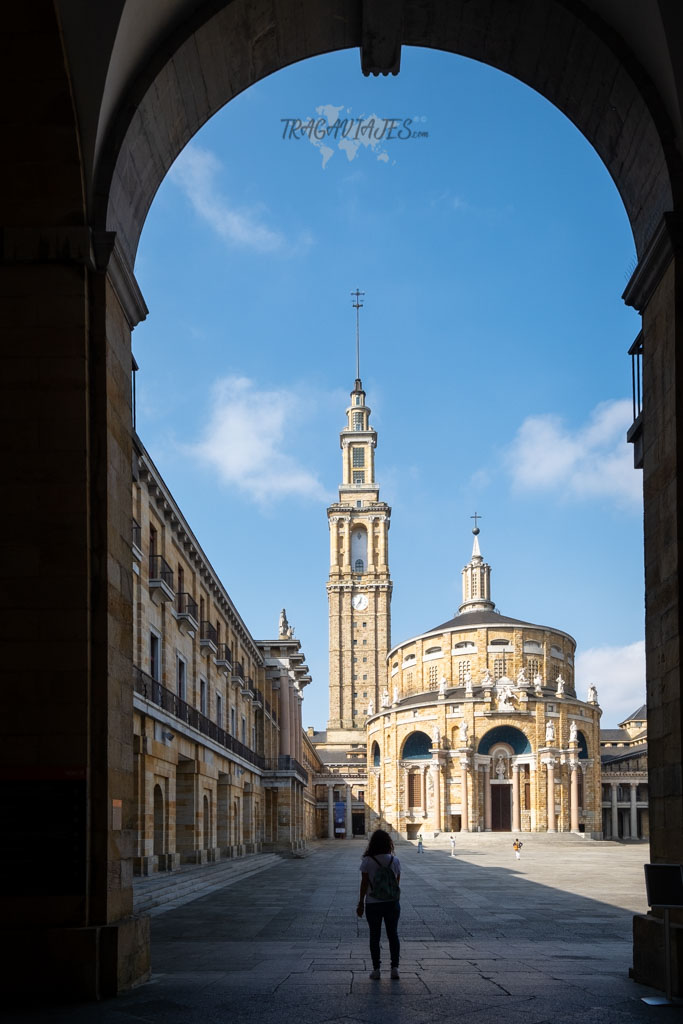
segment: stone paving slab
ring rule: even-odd
[[[416,1024],[465,1022],[469,1024],[664,1024],[683,1022],[683,1007],[647,1007],[639,998],[651,991],[630,981],[632,915],[646,909],[642,864],[648,860],[647,846],[525,839],[523,860],[515,862],[507,836],[459,837],[456,858],[450,858],[445,841],[428,843],[425,854],[418,856],[410,843],[400,843],[396,851],[402,863],[401,980],[391,981],[386,964],[380,981],[371,981],[366,922],[355,917],[362,841],[314,843],[309,858],[293,860],[202,896],[152,918],[153,978],[148,984],[116,1000],[86,1006],[17,1008],[3,1020],[63,1024],[219,1024]]]

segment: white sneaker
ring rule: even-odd
[[[380,969],[378,968],[374,968],[370,973],[369,977],[373,980],[379,980],[381,976],[380,973]]]
[[[392,967],[391,970],[391,979],[397,980],[401,978],[400,977],[399,971],[397,967]]]

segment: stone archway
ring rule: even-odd
[[[5,920],[14,930],[12,977],[22,987],[36,958],[55,967],[45,984],[71,994],[110,995],[144,978],[149,968],[147,924],[133,919],[129,856],[120,837],[133,807],[130,521],[130,332],[147,311],[132,272],[137,244],[153,196],[177,153],[215,111],[255,81],[297,60],[347,47],[359,47],[366,71],[394,70],[403,44],[443,49],[489,63],[533,87],[569,117],[596,149],[622,195],[640,260],[624,298],[643,314],[643,376],[642,463],[644,471],[649,741],[653,860],[680,861],[683,826],[680,561],[683,517],[678,515],[683,376],[676,357],[682,342],[683,176],[675,132],[665,112],[676,90],[682,43],[663,5],[652,5],[664,43],[660,54],[638,53],[637,18],[596,2],[419,0],[389,6],[365,0],[339,7],[335,0],[242,0],[149,4],[144,22],[130,0],[83,12],[81,4],[40,0],[31,6],[14,3],[3,14],[5,95],[14,97],[5,128],[1,225],[3,281],[7,302],[1,407],[11,427],[4,466],[13,483],[3,535],[12,539],[12,555],[3,565],[12,612],[12,649],[4,667],[12,684],[6,688],[5,793],[18,837],[32,832],[27,810],[41,801],[18,796],[16,781],[72,808],[76,862],[55,853],[49,865],[33,863],[20,846],[11,855],[27,876],[5,902]],[[42,645],[53,652],[49,669],[24,655],[37,594],[49,595],[40,606]],[[23,713],[21,694],[32,693],[46,727]],[[73,970],[75,948],[80,949],[78,978]],[[59,905],[49,894],[65,890]]]

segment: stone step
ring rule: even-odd
[[[285,859],[277,854],[257,854],[206,865],[187,865],[171,873],[164,872],[135,879],[133,885],[134,913],[154,916],[203,896],[210,892],[227,887],[245,878],[270,868],[274,868],[282,864]]]

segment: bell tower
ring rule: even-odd
[[[379,498],[379,486],[375,478],[375,454],[377,435],[370,423],[370,413],[359,372],[357,332],[357,375],[346,412],[346,424],[340,433],[342,456],[342,481],[339,487],[339,500],[327,508],[330,537],[330,568],[327,588],[329,607],[329,700],[328,741],[364,743],[367,710],[370,703],[377,710],[386,681],[386,658],[390,645],[390,605],[392,588],[388,559],[388,536],[391,508]],[[357,317],[361,293],[355,292]],[[334,732],[350,733],[346,736],[331,737]]]

